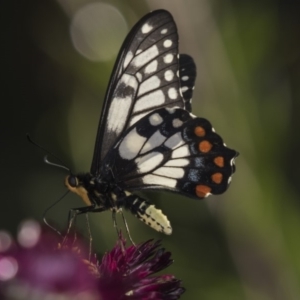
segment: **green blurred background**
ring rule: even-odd
[[[273,299],[300,299],[300,216],[299,151],[300,33],[300,2],[277,0],[244,1],[236,0],[161,0],[157,1],[117,0],[113,1],[63,0],[35,0],[19,1],[12,0],[0,2],[1,36],[0,58],[1,62],[1,206],[0,213],[1,227],[15,233],[21,220],[28,218],[42,219],[43,212],[64,193],[63,179],[67,172],[43,164],[44,152],[28,143],[25,133],[29,132],[34,140],[56,154],[75,172],[89,170],[92,157],[97,126],[106,87],[119,48],[127,32],[147,12],[160,8],[168,9],[173,15],[178,26],[180,39],[180,52],[192,55],[197,65],[198,75],[193,100],[193,110],[196,115],[209,119],[218,133],[222,135],[228,146],[241,152],[237,162],[237,170],[229,190],[223,196],[212,196],[204,201],[196,201],[169,193],[147,193],[147,197],[157,204],[168,216],[175,232],[170,237],[158,234],[127,213],[126,215],[134,241],[141,242],[151,238],[162,239],[164,247],[172,252],[175,262],[167,271],[182,279],[187,291],[181,299],[229,300],[236,299],[266,300]],[[117,238],[112,224],[111,214],[107,212],[90,216],[95,249],[100,253],[112,248]],[[59,228],[66,227],[68,208],[82,206],[81,200],[74,195],[69,195],[49,212],[48,219]],[[83,216],[81,227],[86,232]]]

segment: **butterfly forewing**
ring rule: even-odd
[[[122,132],[141,118],[156,109],[163,107],[180,107],[184,108],[185,104],[180,92],[179,67],[178,56],[178,40],[177,27],[170,13],[160,10],[149,14],[145,17],[131,30],[122,47],[116,63],[106,96],[97,136],[93,161],[91,169],[91,173],[95,174],[99,173],[101,162]],[[105,142],[102,141],[105,136]]]

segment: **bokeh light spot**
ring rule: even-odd
[[[23,246],[23,247],[30,248],[36,245],[39,239],[41,233],[41,229],[39,224],[36,222],[32,220],[28,220],[28,221],[23,222],[20,227],[18,234],[18,240],[19,244]]]
[[[9,233],[5,231],[0,231],[0,252],[4,252],[8,250],[10,247],[12,243],[12,239]]]
[[[18,264],[16,260],[12,257],[3,257],[1,258],[0,259],[0,280],[2,281],[6,281],[12,279],[17,274],[18,268]]]
[[[70,29],[71,39],[76,50],[86,58],[93,61],[104,61],[109,60],[115,57],[128,30],[128,27],[126,21],[121,13],[114,7],[108,4],[102,3],[91,3],[84,6],[75,13],[71,21]]]

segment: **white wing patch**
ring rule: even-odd
[[[189,146],[187,145],[183,145],[185,146],[182,146],[176,149],[172,152],[172,156],[173,160],[175,158],[188,157],[190,154]]]
[[[132,93],[126,96],[120,97],[119,93],[112,99],[111,106],[107,119],[107,127],[108,131],[112,131],[116,133],[120,133],[123,130],[126,123],[127,117],[133,102],[133,98],[136,93],[138,85],[137,79],[133,76],[127,74],[123,74],[119,81],[117,87],[122,90],[126,85],[132,89]]]
[[[150,74],[156,71],[157,69],[158,64],[157,60],[152,61],[154,62],[149,63],[145,69],[145,73],[148,74]]]
[[[152,26],[147,23],[145,24],[144,24],[141,30],[143,34],[149,33],[153,28],[153,26]]]
[[[129,160],[135,158],[139,152],[146,140],[146,138],[142,136],[137,133],[136,128],[133,128],[124,138],[121,142],[119,146],[119,153],[121,157],[121,158]]]
[[[187,86],[183,86],[181,89],[182,92],[184,92],[188,90],[188,87]]]
[[[180,168],[168,167],[161,167],[154,171],[153,174],[154,174],[167,177],[169,178],[182,179],[185,173],[184,169]]]
[[[136,76],[139,82],[143,81],[142,80],[142,74],[138,72],[137,71]]]
[[[170,63],[173,61],[174,55],[170,54],[166,54],[168,55],[165,55],[163,59],[165,63],[169,64]]]
[[[152,114],[149,118],[149,121],[152,126],[156,126],[160,125],[163,121],[162,117],[157,113]]]
[[[156,57],[159,53],[158,49],[156,45],[154,45],[150,47],[150,48],[139,54],[132,60],[132,64],[136,67],[141,67],[145,65],[150,61]]]
[[[157,106],[161,105],[165,103],[165,96],[162,90],[157,90],[144,96],[137,101],[135,106],[134,108],[134,112],[138,112],[141,111]]]
[[[132,118],[129,125],[130,126],[134,124],[142,118],[147,115],[148,115],[148,112],[144,112],[146,113],[141,113]]]
[[[157,167],[163,161],[164,157],[160,152],[152,152],[150,153],[145,155],[141,157],[138,157],[135,161],[137,165],[138,171],[140,173],[144,173],[149,172]]]
[[[128,65],[133,57],[133,54],[130,50],[126,55],[125,60],[124,58],[123,68],[125,69]]]
[[[181,80],[186,81],[190,78],[187,76],[183,76],[182,75]]]
[[[129,112],[130,107],[132,102],[132,98],[130,96],[126,96],[128,97],[120,98],[118,97],[114,98],[111,104],[111,108],[108,115],[107,122],[107,129],[108,131],[112,131],[118,133],[120,133],[123,129],[125,125],[126,120],[126,116]],[[112,122],[109,120],[118,120],[118,122]]]
[[[173,43],[172,40],[167,39],[167,40],[164,41],[163,45],[166,49],[167,48],[171,47]]]
[[[164,166],[175,167],[181,167],[188,166],[190,163],[189,159],[173,159],[166,162]]]
[[[146,80],[140,85],[138,95],[139,96],[148,92],[152,90],[153,90],[157,89],[160,85],[161,82],[158,76],[152,76]]]
[[[172,81],[174,77],[174,72],[171,70],[167,70],[164,75],[166,81]]]
[[[166,108],[166,109],[170,114],[174,114],[176,112],[176,108],[178,107],[175,107],[171,108]]]
[[[181,126],[182,126],[183,122],[179,119],[174,119],[172,122],[173,127],[177,128]]]
[[[181,132],[178,132],[176,133],[169,138],[168,138],[164,144],[167,147],[171,149],[175,149],[173,148],[178,147],[184,144],[185,143],[183,139],[182,138]]]
[[[165,186],[171,188],[175,188],[176,186],[177,180],[156,175],[150,174],[143,176],[142,178],[143,184],[148,185],[161,186]]]
[[[123,74],[122,77],[121,77],[118,85],[120,86],[122,84],[127,87],[127,86],[132,87],[134,91],[136,91],[138,87],[138,83],[136,78],[134,76],[126,74]]]
[[[161,145],[166,139],[166,137],[161,134],[160,131],[161,130],[157,130],[147,141],[144,146],[141,152],[141,154],[143,154]]]
[[[178,95],[178,93],[176,89],[172,87],[168,90],[168,94],[169,98],[174,100],[177,99]]]

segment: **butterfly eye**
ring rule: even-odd
[[[79,184],[78,179],[76,176],[72,175],[71,175],[67,177],[67,184],[71,187],[76,188],[74,187],[78,187]]]

